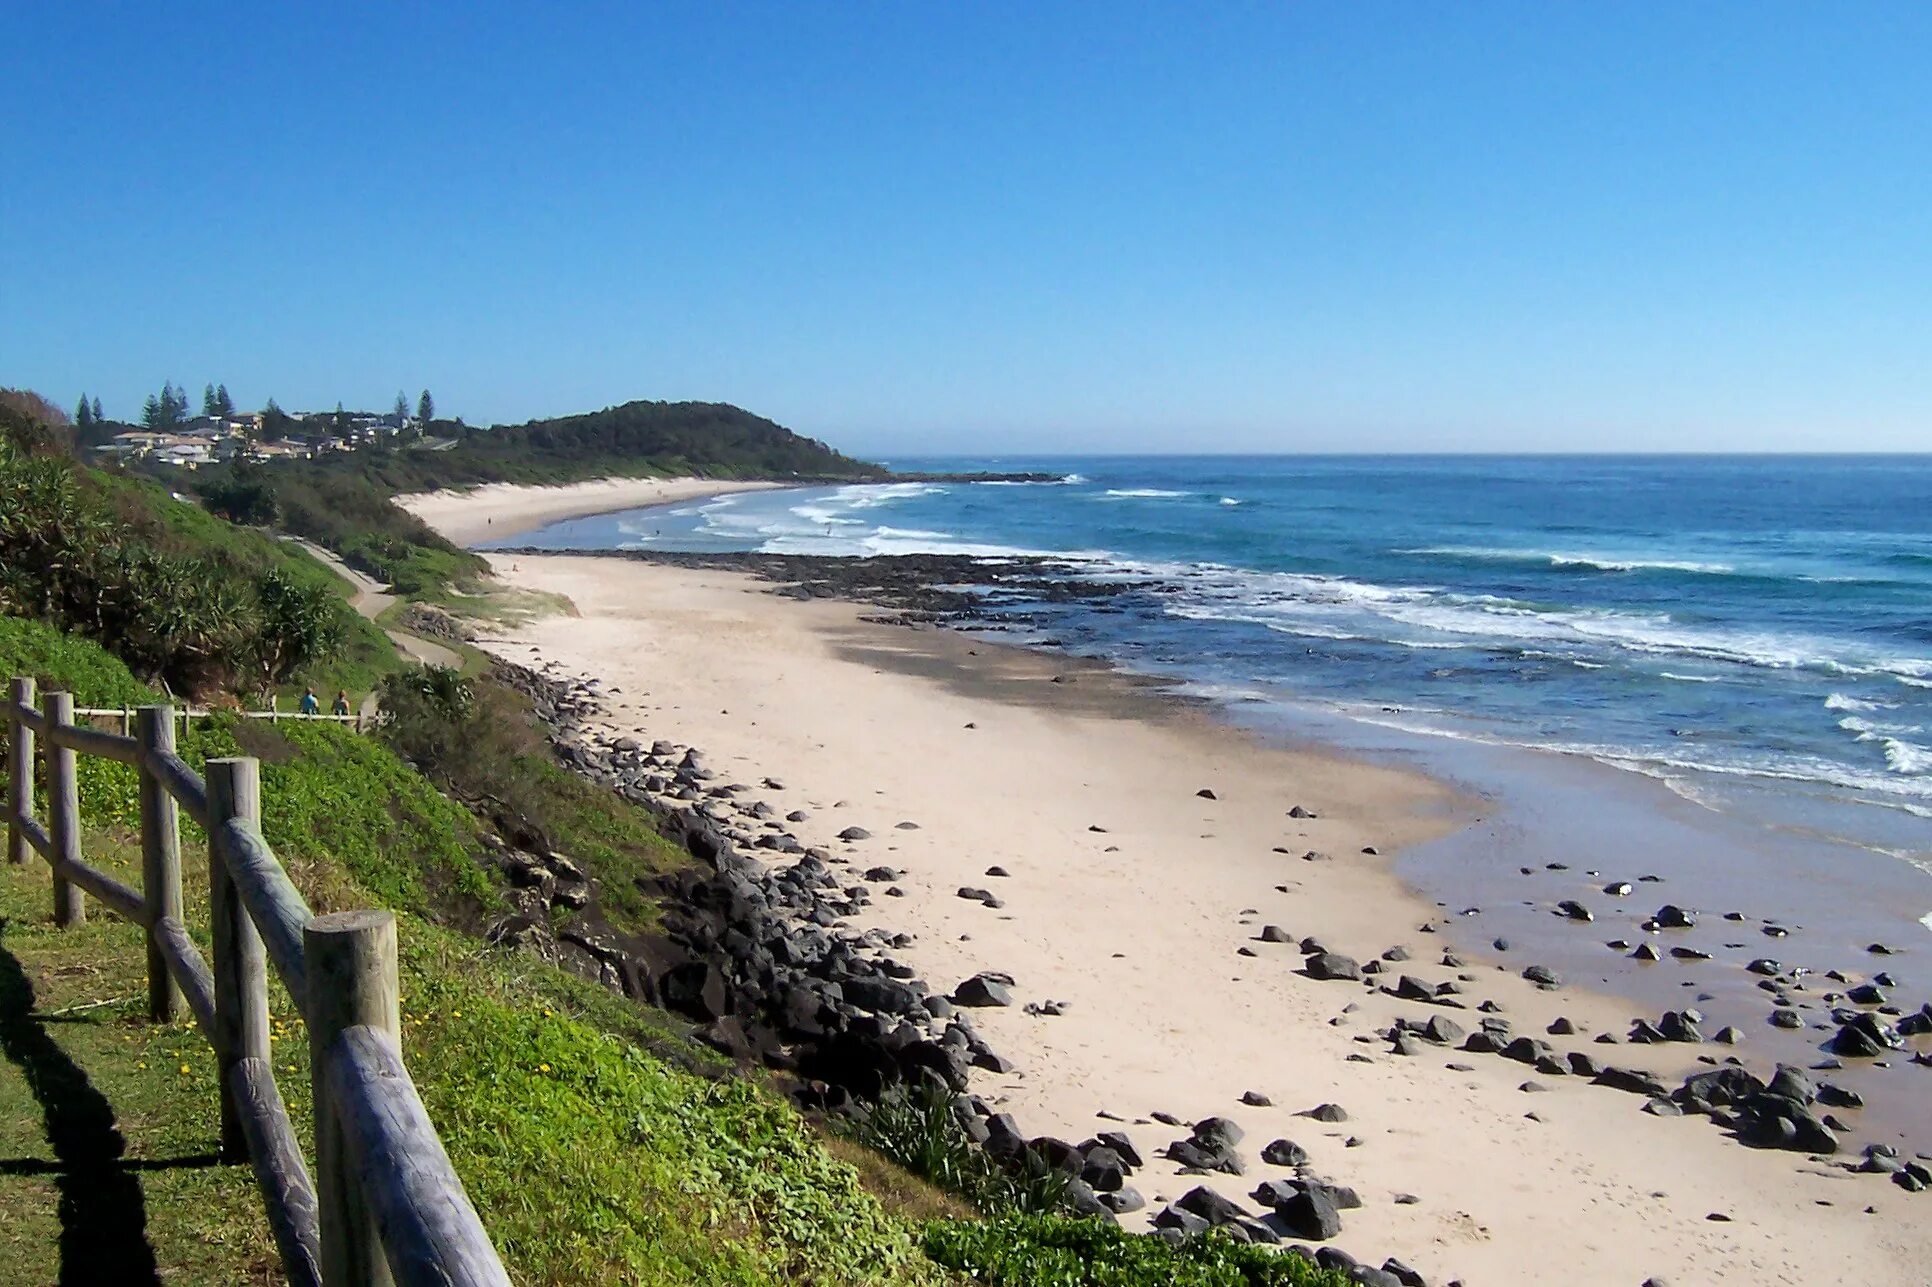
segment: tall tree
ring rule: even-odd
[[[426,430],[434,418],[435,410],[434,402],[428,390],[424,388],[418,401],[417,418],[422,428]]]
[[[406,396],[403,392],[399,391],[394,404],[393,415],[398,429],[407,423],[409,415],[409,408]]]
[[[269,398],[269,405],[261,409],[261,437],[274,441],[288,437],[288,426],[290,422],[288,415],[273,398]]]
[[[75,412],[75,423],[83,428],[92,426],[94,422],[93,412],[87,396],[83,394],[80,399]]]
[[[92,400],[91,413],[91,417],[92,423],[99,424],[104,422],[101,400],[97,396]]]
[[[212,418],[220,414],[215,386],[211,382],[205,385],[202,404],[202,415]]]
[[[178,428],[186,418],[189,405],[186,393],[167,381],[159,395],[150,397],[144,407],[143,419],[148,428],[158,431],[168,431]]]

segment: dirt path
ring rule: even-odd
[[[352,587],[351,605],[362,616],[373,621],[399,600],[386,586],[347,564],[332,552],[303,538],[284,536],[286,540],[301,547],[332,570]],[[399,629],[384,627],[384,632],[404,655],[421,664],[460,669],[464,662],[461,654],[442,644]],[[363,701],[363,714],[374,715],[376,696],[372,694]]]

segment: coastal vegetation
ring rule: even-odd
[[[314,541],[405,595],[430,596],[482,576],[483,561],[444,539],[392,501],[396,495],[493,483],[562,484],[596,478],[690,475],[721,478],[850,479],[882,478],[887,472],[734,406],[713,403],[636,401],[590,413],[482,429],[426,419],[416,421],[439,435],[433,447],[404,440],[404,435],[382,436],[355,450],[263,465],[240,460],[194,472],[187,482],[211,507],[239,522],[277,526]],[[426,390],[418,410],[434,412]]]
[[[984,1156],[914,1155],[917,1109],[896,1133],[874,1117],[872,1140],[824,1135],[763,1077],[730,1067],[679,1018],[476,933],[503,913],[513,893],[497,847],[566,852],[598,883],[598,913],[620,932],[648,933],[661,915],[659,877],[693,864],[652,813],[571,771],[557,757],[529,696],[502,677],[406,668],[381,632],[350,610],[332,573],[295,547],[172,496],[149,480],[80,467],[44,425],[16,413],[0,424],[0,673],[28,675],[88,706],[126,707],[172,694],[230,708],[266,684],[355,674],[380,691],[386,720],[374,737],[335,724],[255,721],[223,710],[185,726],[179,752],[196,769],[215,756],[250,754],[262,761],[265,835],[317,911],[382,904],[399,914],[405,1057],[456,1168],[519,1283],[890,1284],[1339,1284],[1304,1260],[1237,1248],[1217,1234],[1179,1247],[1051,1214],[1053,1177],[996,1181]],[[0,1279],[19,1282],[130,1264],[185,1282],[248,1281],[273,1276],[273,1246],[247,1169],[206,1163],[215,1135],[212,1057],[184,1028],[144,1019],[141,930],[104,915],[73,931],[47,925],[45,869],[31,864],[0,870],[0,1045],[34,1093],[5,1100],[0,1136],[26,1165],[0,1177]],[[117,878],[139,881],[138,785],[131,767],[83,757],[79,776],[87,855]],[[295,1122],[307,1123],[306,1043],[295,1007],[272,992],[273,1051]],[[207,925],[205,868],[189,862],[187,923]],[[191,852],[207,840],[185,819],[182,839]]]
[[[298,550],[267,535],[235,527],[171,497],[153,481],[80,467],[54,430],[17,412],[0,409],[0,613],[46,621],[112,646],[141,675],[179,693],[222,691],[259,695],[297,684],[362,686],[392,660],[386,639],[349,609],[336,576]]]

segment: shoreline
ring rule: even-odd
[[[1151,1155],[1183,1130],[1147,1123],[1156,1110],[1187,1120],[1225,1114],[1244,1125],[1249,1153],[1274,1136],[1296,1139],[1322,1174],[1362,1191],[1342,1244],[1395,1252],[1425,1272],[1488,1282],[1534,1281],[1532,1248],[1560,1241],[1584,1253],[1583,1282],[1636,1282],[1653,1273],[1758,1282],[1799,1281],[1851,1266],[1876,1283],[1925,1249],[1873,1241],[1871,1225],[1910,1219],[1907,1195],[1881,1183],[1748,1152],[1706,1124],[1653,1118],[1628,1096],[1563,1081],[1530,1098],[1520,1064],[1450,1052],[1391,1057],[1375,1032],[1415,1008],[1357,984],[1314,983],[1292,969],[1293,951],[1252,942],[1265,919],[1365,959],[1404,945],[1419,977],[1444,977],[1421,927],[1440,913],[1402,885],[1391,860],[1351,857],[1356,838],[1386,850],[1447,830],[1454,808],[1447,792],[1392,769],[1274,748],[1104,667],[944,632],[864,622],[862,607],[837,601],[783,602],[743,575],[582,558],[521,555],[512,583],[571,596],[583,617],[534,623],[489,645],[510,658],[599,676],[628,695],[610,714],[612,732],[677,737],[732,775],[784,779],[768,803],[813,815],[793,830],[814,843],[850,821],[878,838],[834,848],[854,866],[904,863],[900,898],[879,898],[859,922],[915,934],[903,956],[939,989],[984,968],[1014,972],[1017,1000],[1070,1002],[1057,1018],[1004,1010],[974,1012],[989,1041],[1019,1067],[974,1088],[1033,1130],[1084,1138],[1118,1115],[1151,1164],[1136,1180],[1155,1206],[1199,1182]],[[1562,1015],[1587,1032],[1619,1032],[1634,1013],[1624,1002],[1570,988],[1548,994],[1472,960],[1462,972],[1529,1034]],[[1335,856],[1316,864],[1276,852],[1290,795],[1321,816],[1300,829]],[[1681,1075],[1702,1047],[1615,1047],[1617,1062]],[[1354,1124],[1325,1128],[1292,1115],[1320,1100],[1347,1104]],[[1816,1203],[1856,1200],[1895,1218],[1826,1217]],[[1204,1181],[1237,1202],[1269,1170]],[[954,897],[956,885],[997,885],[1002,910]],[[1026,763],[987,764],[987,732]],[[1242,1105],[1247,1090],[1260,1090],[1276,1107]]]
[[[726,480],[680,477],[676,478],[610,478],[555,485],[498,483],[398,496],[395,502],[455,544],[468,548],[512,539],[560,521],[740,492],[779,488],[787,484],[754,480]]]
[[[1538,1282],[1541,1249],[1560,1245],[1575,1265],[1566,1280],[1606,1284],[1685,1275],[1698,1282],[1912,1281],[1932,1249],[1908,1194],[1837,1159],[1747,1149],[1713,1123],[1642,1113],[1642,1100],[1570,1080],[1549,1080],[1507,1060],[1388,1036],[1430,1014],[1373,987],[1403,969],[1434,983],[1446,963],[1529,1035],[1565,1019],[1581,1035],[1555,1044],[1673,1082],[1728,1053],[1717,1044],[1595,1045],[1658,1012],[1606,987],[1530,988],[1514,972],[1554,945],[1544,888],[1511,912],[1529,933],[1500,958],[1454,896],[1525,801],[1482,789],[1467,761],[1496,750],[1445,741],[1421,757],[1358,735],[1376,725],[1334,715],[1356,734],[1320,738],[1299,720],[1258,728],[1234,717],[1241,707],[1176,696],[1169,681],[970,634],[891,623],[949,618],[944,581],[924,604],[883,599],[708,562],[521,551],[517,581],[591,605],[583,619],[532,623],[489,645],[510,660],[623,685],[610,733],[680,739],[747,781],[775,774],[764,799],[805,843],[827,842],[850,879],[871,863],[917,854],[889,893],[853,917],[856,929],[917,932],[901,956],[940,992],[982,968],[1014,972],[1014,1008],[970,1012],[995,1049],[1019,1065],[972,1088],[1033,1132],[1079,1139],[1110,1127],[1127,1130],[1150,1164],[1131,1179],[1151,1200],[1127,1227],[1200,1182],[1253,1211],[1248,1189],[1283,1172],[1254,1160],[1276,1134],[1305,1146],[1313,1173],[1362,1193],[1339,1243],[1477,1282]],[[943,781],[925,781],[873,745],[882,724],[911,741],[935,738],[961,710],[933,703],[995,704],[1030,727],[1018,743],[1038,751],[1039,725],[1060,726],[1038,768],[999,791],[975,785],[986,770],[959,752],[925,755]],[[1245,814],[1286,779],[1327,825],[1385,832],[1380,854],[1307,864],[1262,842],[1275,820],[1217,818],[1199,809]],[[1153,1155],[1186,1130],[1151,1120],[1231,1117],[1247,1129],[1245,1178],[1189,1176]],[[1260,942],[1264,920],[1369,960],[1386,941],[1413,957],[1370,984],[1317,983],[1293,967],[1295,947]],[[1094,790],[1153,824],[1131,844],[1084,831],[1065,803]],[[1593,816],[1643,793],[1592,762]],[[1136,760],[1162,794],[1091,781]],[[1321,1126],[1298,1114],[1317,1099],[1349,1105],[1349,1126]],[[1158,835],[1170,867],[1151,874],[1124,857]],[[830,835],[862,808],[876,838],[841,846]],[[1226,772],[1235,784],[1205,804],[1191,793],[1203,771]],[[1503,915],[1521,895],[1492,871],[1486,896]],[[997,908],[955,897],[954,882],[997,889]],[[1756,1037],[1739,1049],[1743,1064],[1769,1075],[1769,1053]],[[1330,794],[1353,770],[1378,776],[1352,800]],[[1403,799],[1434,801],[1395,827],[1378,826]],[[1612,864],[1619,874],[1657,865],[1656,855],[1634,849]],[[895,810],[923,820],[910,832],[876,829]],[[1012,877],[987,878],[982,863],[1005,852]],[[1052,1018],[1020,1008],[1046,999],[1072,1002]],[[1241,1101],[1249,1089],[1274,1099],[1266,1108]],[[1600,950],[1605,930],[1572,930]],[[1002,799],[1008,813],[988,819],[985,799]]]

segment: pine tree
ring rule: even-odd
[[[104,417],[102,411],[102,405],[100,400],[97,395],[92,401],[91,416],[92,423],[99,424],[104,422]]]
[[[161,399],[151,393],[144,403],[142,421],[144,426],[151,431],[160,431],[165,425]]]
[[[219,406],[215,388],[212,382],[205,385],[202,406],[203,415],[212,418],[219,414]]]
[[[235,406],[226,388],[225,383],[217,386],[215,395],[218,414],[224,418],[233,416],[235,412]]]
[[[83,393],[76,408],[75,419],[76,424],[83,428],[91,427],[94,423],[92,410],[87,396]]]
[[[393,413],[398,429],[402,427],[407,423],[409,415],[408,401],[405,394],[399,390],[394,404]]]
[[[421,427],[426,430],[434,418],[435,409],[433,400],[428,390],[424,389],[421,393],[418,403],[417,417]]]

